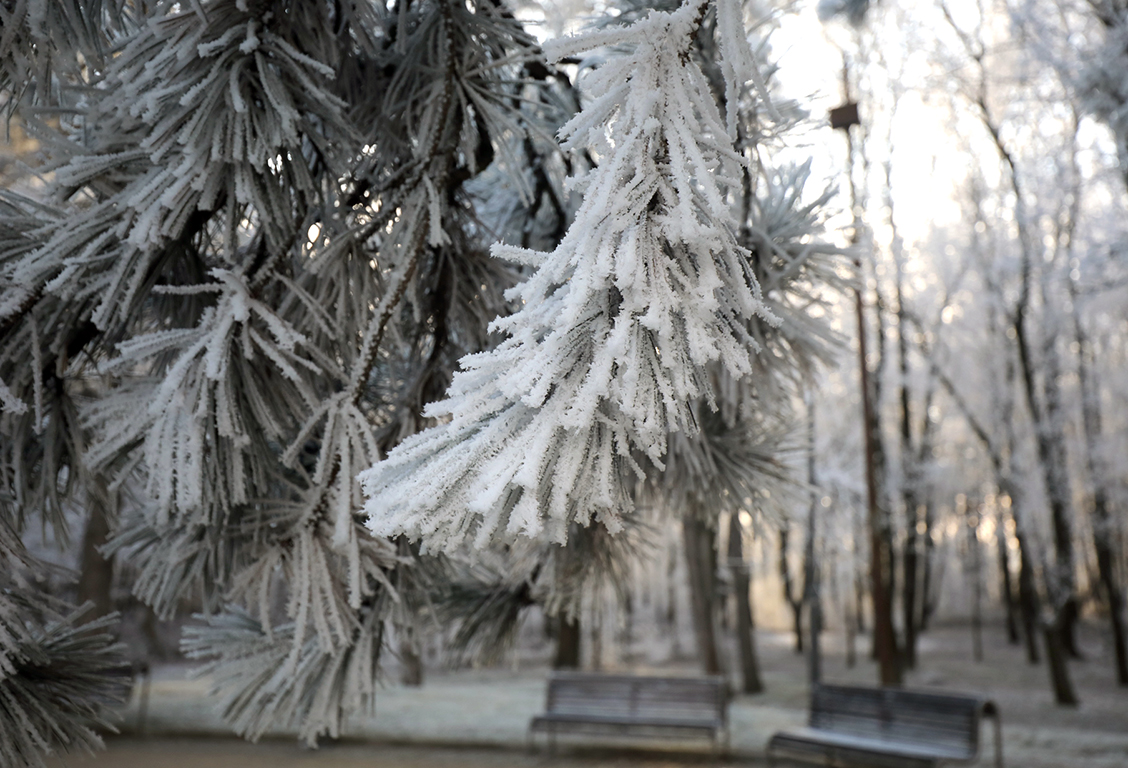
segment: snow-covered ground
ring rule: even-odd
[[[207,681],[185,681],[183,667],[164,667],[154,675],[144,737],[136,733],[138,696],[123,717],[127,737],[108,741],[108,752],[93,759],[69,758],[65,764],[74,768],[240,768],[368,767],[429,768],[448,766],[531,768],[547,764],[543,753],[525,754],[525,724],[543,705],[543,680],[547,670],[545,647],[527,643],[505,669],[430,669],[422,689],[403,688],[390,683],[378,699],[376,718],[355,721],[347,739],[312,752],[285,738],[254,746],[222,737],[222,725],[203,696]],[[984,630],[984,662],[973,662],[971,628],[956,623],[932,628],[921,640],[919,668],[909,674],[908,685],[980,693],[995,699],[1003,715],[1005,764],[1014,768],[1122,768],[1128,765],[1128,689],[1117,687],[1102,625],[1085,624],[1081,636],[1086,659],[1070,665],[1082,705],[1064,709],[1053,704],[1045,666],[1030,667],[1020,647],[1008,646],[997,620]],[[757,643],[767,692],[759,696],[737,696],[730,710],[734,764],[759,764],[765,741],[775,729],[803,722],[806,697],[805,661],[794,653],[789,633],[758,632]],[[577,768],[590,765],[627,765],[646,768],[707,759],[707,745],[646,743],[650,751],[607,751],[607,743],[576,737],[550,763],[555,768]],[[873,684],[877,672],[867,657],[868,639],[859,637],[857,665],[848,669],[841,637],[825,637],[825,679]],[[640,653],[620,655],[635,660],[614,665],[620,671],[692,673],[695,667],[689,658],[645,661]],[[991,729],[984,727],[980,766],[993,765]],[[637,644],[662,647],[657,638],[639,636]]]

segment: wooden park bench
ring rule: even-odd
[[[1003,767],[1000,719],[996,706],[991,701],[973,696],[890,688],[875,688],[834,685],[818,685],[813,689],[808,727],[776,733],[768,743],[768,765],[775,765],[778,758],[830,766],[865,766],[869,768],[913,768],[976,760],[979,750],[980,720],[986,716],[994,718],[995,768]]]
[[[546,711],[529,722],[529,745],[532,750],[535,731],[547,731],[550,751],[554,750],[556,734],[566,732],[589,732],[661,737],[681,737],[696,733],[707,735],[712,741],[714,754],[719,746],[726,753],[728,748],[727,708],[729,697],[726,682],[721,677],[667,677],[578,673],[556,673],[548,679]]]

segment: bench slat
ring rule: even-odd
[[[588,726],[609,727],[624,731],[650,731],[651,735],[679,735],[677,731],[688,730],[706,731],[715,741],[719,735],[726,734],[728,693],[724,680],[718,677],[701,678],[613,675],[586,673],[559,673],[549,678],[546,699],[546,712],[530,721],[530,731],[547,730],[552,734],[565,729],[583,729]],[[662,729],[675,730],[674,734],[666,733]]]
[[[886,765],[936,765],[945,761],[972,762],[978,754],[981,717],[985,714],[996,715],[993,703],[974,696],[890,688],[866,688],[851,686],[819,685],[812,690],[808,728],[775,733],[768,745],[769,758],[779,751],[814,759]],[[1001,766],[1001,753],[997,742],[996,763]]]

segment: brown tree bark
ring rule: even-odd
[[[749,569],[743,553],[743,529],[737,512],[730,514],[728,550],[728,557],[732,574],[732,579],[735,604],[737,643],[741,669],[741,692],[748,694],[754,694],[762,692],[764,688],[755,647],[753,634],[754,628],[752,612]]]
[[[1085,455],[1092,495],[1092,530],[1100,583],[1108,606],[1118,684],[1128,687],[1128,640],[1124,620],[1125,601],[1117,577],[1115,565],[1115,527],[1110,508],[1106,486],[1107,478],[1098,463],[1099,441],[1103,430],[1100,397],[1093,365],[1093,347],[1081,321],[1078,305],[1080,298],[1076,281],[1071,273],[1069,282],[1074,338],[1078,348],[1078,374],[1081,392],[1083,425],[1085,434]]]
[[[553,664],[553,669],[578,669],[580,665],[581,629],[579,618],[561,614],[557,620],[557,639],[556,652]]]
[[[972,583],[972,608],[971,623],[973,646],[973,657],[976,662],[982,662],[984,657],[983,653],[982,630],[982,553],[981,546],[978,536],[978,529],[981,521],[979,515],[980,510],[978,504],[969,504],[967,510],[968,557],[970,561],[968,569],[971,573]]]
[[[691,509],[682,522],[684,543],[697,648],[702,669],[705,674],[722,674],[721,656],[719,651],[716,624],[716,552],[714,544],[714,533],[697,509]]]
[[[1009,645],[1018,645],[1020,641],[1017,617],[1018,611],[1010,571],[1010,563],[1006,530],[1006,517],[1005,512],[1000,505],[999,509],[996,530],[996,540],[998,563],[1001,581],[1000,588],[1005,610],[1005,623]]]
[[[885,460],[875,403],[879,402],[880,375],[871,378],[868,364],[866,319],[862,288],[856,285],[854,292],[859,348],[858,354],[863,414],[864,455],[868,505],[868,537],[870,545],[870,586],[874,615],[873,651],[879,665],[879,680],[882,685],[900,685],[902,674],[892,616],[892,601],[893,555],[890,543],[892,539],[887,511],[882,507],[879,495],[878,473],[884,470]],[[852,209],[858,212],[861,199],[854,176],[855,160],[855,146],[847,124],[844,132],[847,144],[848,179]],[[879,306],[877,318],[879,329],[875,336],[878,346],[878,374],[885,359],[882,319]],[[849,60],[844,55],[842,79],[846,101],[850,101],[850,83]],[[856,214],[850,241],[855,245],[859,243],[861,223]],[[861,259],[855,258],[855,267],[859,280],[863,277]]]
[[[923,543],[923,552],[920,585],[920,608],[917,628],[913,633],[917,635],[927,630],[931,619],[936,607],[936,601],[933,596],[936,591],[933,585],[934,579],[934,567],[935,543],[932,537],[934,518],[934,512],[931,502],[926,502],[924,506],[923,518],[924,524],[922,537]]]
[[[804,602],[804,590],[796,590],[788,560],[789,532],[789,523],[785,520],[779,527],[779,569],[782,583],[784,600],[790,608],[792,615],[792,622],[795,639],[794,651],[798,654],[803,653],[805,648],[802,618]]]
[[[893,214],[892,177],[892,161],[885,159],[885,201],[893,237],[891,247],[894,262],[897,332],[897,349],[899,374],[898,391],[901,460],[903,472],[901,495],[905,511],[905,540],[902,553],[902,620],[904,635],[902,661],[907,668],[915,668],[917,637],[916,603],[918,579],[918,527],[921,490],[921,474],[913,439],[908,342],[909,331],[903,287],[904,276],[902,243]],[[931,386],[923,404],[924,416],[921,439],[921,444],[928,443],[930,422],[928,415],[932,394]]]
[[[1023,530],[1017,514],[1014,518],[1016,524],[1015,533],[1018,544],[1020,559],[1019,588],[1019,601],[1028,663],[1033,664],[1041,663],[1038,645],[1038,625],[1039,601],[1034,581],[1034,575],[1030,556]]]
[[[1076,706],[1079,702],[1072,684],[1067,665],[1067,652],[1063,645],[1064,634],[1061,627],[1053,622],[1048,622],[1043,625],[1043,635],[1046,646],[1049,673],[1056,703],[1065,706]],[[1060,611],[1057,616],[1060,620]]]
[[[80,570],[77,598],[80,604],[88,601],[94,604],[94,612],[87,615],[90,620],[113,612],[112,587],[114,571],[112,559],[105,559],[98,549],[106,543],[110,530],[108,515],[111,501],[109,492],[99,480],[95,479],[90,481],[94,487],[88,495],[88,515],[82,543]]]
[[[807,481],[811,489],[804,552],[804,601],[808,607],[809,635],[808,674],[810,687],[819,684],[822,678],[821,634],[822,628],[821,564],[816,555],[816,543],[819,502],[816,491],[817,485],[815,450],[815,415],[813,399],[809,390],[804,394],[808,421]]]
[[[879,426],[873,404],[870,379],[866,358],[866,338],[864,314],[861,293],[856,291],[856,310],[859,333],[859,351],[863,399],[863,416],[866,463],[866,475],[870,553],[870,575],[874,617],[874,651],[879,667],[879,683],[884,686],[899,686],[903,680],[892,617],[892,596],[889,590],[893,568],[893,554],[889,545],[888,515],[879,505],[877,479],[877,446]]]
[[[418,687],[423,685],[424,670],[422,658],[417,645],[411,637],[404,637],[400,644],[401,678],[401,683],[406,686],[413,687]]]

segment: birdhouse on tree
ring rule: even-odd
[[[850,126],[860,124],[858,109],[858,103],[851,101],[838,107],[831,109],[829,115],[832,128],[847,130]]]

